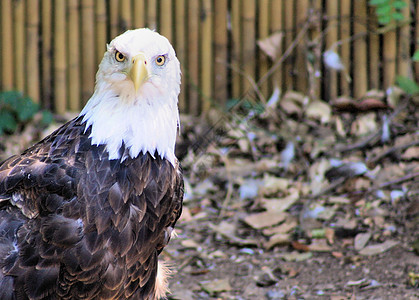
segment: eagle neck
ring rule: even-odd
[[[90,137],[92,145],[105,145],[111,159],[119,159],[124,160],[129,157],[135,158],[142,154],[149,153],[153,158],[156,153],[163,159],[167,159],[174,167],[175,163],[175,145],[177,130],[179,122],[179,117],[177,105],[177,95],[170,97],[169,101],[161,97],[151,99],[145,98],[140,98],[133,100],[121,99],[120,95],[116,95],[110,91],[105,91],[100,93],[96,91],[80,114],[86,124],[85,132],[91,127]],[[124,147],[125,151],[121,151]]]

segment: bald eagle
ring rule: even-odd
[[[181,214],[183,194],[183,179],[182,172],[174,151],[179,121],[177,102],[180,86],[180,67],[173,48],[166,38],[148,29],[138,29],[125,32],[110,43],[99,66],[94,93],[80,114],[47,137],[19,155],[11,157],[0,165],[0,299],[160,299],[167,291],[167,269],[158,260],[158,256],[169,241],[176,222]]]

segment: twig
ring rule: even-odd
[[[381,160],[387,156],[395,152],[399,152],[400,151],[408,148],[414,146],[419,145],[419,140],[402,145],[393,147],[388,149],[382,153],[378,155],[374,158],[367,160],[367,164],[370,165],[370,164],[375,165]]]
[[[395,184],[399,184],[403,182],[411,180],[417,177],[419,177],[419,172],[417,172],[415,173],[409,174],[400,178],[390,181],[386,182],[381,184],[377,187],[370,188],[368,191],[370,192],[375,190],[384,188]]]
[[[310,199],[318,198],[318,197],[322,196],[327,193],[333,190],[344,183],[348,179],[350,179],[347,177],[342,177],[332,182],[329,186],[317,193],[309,196]]]
[[[329,48],[330,49],[334,50],[335,48],[344,44],[345,43],[351,42],[359,38],[360,38],[364,37],[368,35],[368,32],[361,32],[356,34],[355,34],[345,39],[339,40],[332,44]]]
[[[372,140],[379,137],[381,133],[381,129],[380,127],[379,131],[373,133],[368,136],[362,140],[354,144],[347,146],[342,147],[338,147],[336,150],[338,152],[346,152],[354,150],[359,149],[365,148]]]
[[[266,99],[261,92],[258,85],[253,78],[238,67],[237,67],[232,64],[228,64],[226,65],[234,71],[246,78],[249,82],[259,98],[265,105],[266,103]],[[243,96],[240,98],[244,98]],[[245,92],[248,93],[248,91]]]
[[[414,178],[419,177],[419,172],[417,172],[415,173],[409,174],[397,179],[386,182],[381,184],[377,186],[374,186],[366,190],[360,190],[349,193],[350,195],[369,194],[381,189],[388,187],[392,185],[398,184],[411,180],[416,179]]]

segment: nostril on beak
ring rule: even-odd
[[[136,58],[133,58],[132,61],[133,65],[136,61]],[[143,62],[145,66],[147,63],[148,62],[144,60]]]

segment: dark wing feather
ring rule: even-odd
[[[50,299],[54,298],[89,299],[99,298],[108,299],[148,299],[154,296],[158,255],[167,244],[174,226],[181,213],[183,193],[182,173],[177,161],[175,166],[158,155],[140,154],[136,159],[109,160],[105,146],[92,146],[89,139],[90,129],[85,130],[84,125],[79,118],[70,122],[39,143],[25,151],[22,155],[9,158],[0,167],[0,299]]]
[[[0,164],[0,281],[1,299],[7,299],[12,294],[14,299],[39,299],[50,298],[55,293],[59,269],[59,258],[63,248],[71,246],[80,239],[80,228],[76,220],[64,218],[57,213],[62,207],[64,203],[69,202],[76,196],[75,191],[78,164],[68,154],[69,145],[77,144],[81,138],[89,139],[81,134],[85,127],[78,118],[66,124],[42,141],[25,151],[19,156],[13,156]],[[69,133],[76,138],[69,140],[65,133]]]

